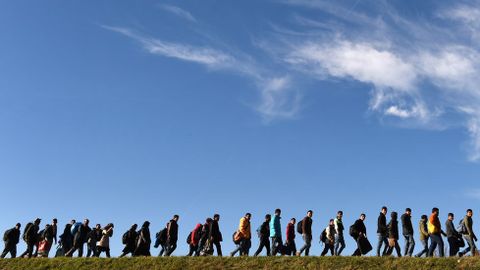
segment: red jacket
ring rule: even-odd
[[[293,224],[289,223],[287,224],[286,233],[286,240],[289,241],[293,241],[295,238],[295,226]]]

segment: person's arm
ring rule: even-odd
[[[472,224],[473,223],[471,223],[469,218],[465,217],[464,220],[465,226],[467,230],[468,235],[473,239],[476,241],[477,241],[476,237],[473,231]]]
[[[334,221],[334,227],[337,234],[339,234],[339,231],[338,228],[339,230],[338,225],[338,221],[337,217]]]
[[[307,228],[307,224],[306,224],[308,219],[307,218],[306,216],[302,221],[302,235],[305,235],[306,233]]]

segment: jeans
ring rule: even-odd
[[[304,241],[304,246],[299,250],[300,256],[305,250],[305,256],[309,256],[309,251],[311,246],[312,236],[313,235],[303,234],[302,237]]]
[[[444,257],[444,243],[441,234],[434,234],[430,235],[431,242],[428,255],[430,257],[432,257],[434,252],[438,244],[439,251],[439,255],[440,257]]]
[[[0,254],[0,258],[5,258],[5,257],[9,252],[10,254],[12,259],[16,257],[17,249],[16,244],[5,242],[5,247],[1,255]]]
[[[420,252],[415,255],[416,257],[420,257],[424,254],[428,257],[429,248],[428,245],[428,238],[423,239],[425,240],[420,240],[423,247],[423,248]]]
[[[345,241],[343,235],[340,235],[336,234],[335,237],[335,241],[334,252],[335,256],[340,256],[342,252],[345,247]]]
[[[241,256],[248,256],[251,243],[250,239],[241,239],[240,242],[235,250],[231,252],[231,253],[232,258],[238,251],[240,255]]]
[[[282,239],[283,238],[274,236],[274,237],[271,238],[272,256],[276,256],[277,252],[278,252],[282,255],[284,255],[284,248],[282,243]]]
[[[388,240],[386,235],[378,234],[377,233],[378,237],[377,252],[377,256],[385,255],[386,252],[388,247]],[[385,246],[383,251],[381,255],[380,252],[381,249],[383,243]]]
[[[472,256],[475,256],[476,254],[477,249],[474,240],[468,235],[464,235],[464,237],[468,245],[468,247],[464,249],[461,253],[461,255],[464,255],[471,251]]]
[[[415,245],[415,243],[413,235],[412,234],[410,235],[404,235],[405,241],[404,257],[405,256],[409,256],[411,257],[413,253]]]
[[[254,255],[254,256],[258,256],[260,254],[264,247],[266,248],[267,254],[265,255],[269,256],[271,255],[270,250],[270,242],[269,238],[265,237],[260,239],[260,243],[258,248]]]
[[[162,244],[161,247],[161,249],[158,256],[160,257],[164,255],[164,253],[166,253],[167,248],[166,244]]]
[[[165,251],[165,256],[170,256],[175,250],[177,246],[176,241],[172,243],[167,245],[167,247]]]

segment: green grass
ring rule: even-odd
[[[430,258],[426,259],[410,258],[342,257],[276,257],[274,258],[262,257],[255,258],[251,257],[240,258],[196,257],[177,257],[161,258],[152,257],[148,258],[114,258],[110,259],[98,258],[59,258],[47,259],[43,258],[25,259],[0,259],[0,270],[31,269],[83,269],[87,270],[122,269],[136,269],[140,270],[155,269],[273,269],[343,269],[347,270],[362,269],[436,269],[440,270],[449,269],[480,269],[480,257],[472,258]]]

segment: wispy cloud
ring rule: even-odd
[[[171,5],[163,4],[158,6],[160,7],[160,8],[173,14],[179,17],[189,21],[192,22],[197,22],[196,18],[189,12],[179,7]]]
[[[152,54],[200,64],[208,68],[213,70],[230,72],[244,76],[252,80],[260,92],[260,103],[254,107],[260,113],[266,122],[281,118],[292,118],[297,114],[300,108],[300,102],[301,95],[292,89],[291,81],[288,76],[279,76],[253,61],[251,57],[237,57],[230,53],[208,47],[203,47],[179,43],[169,42],[147,36],[128,28],[107,26],[103,26],[103,28],[119,33],[132,39],[140,43],[145,50]]]

